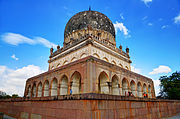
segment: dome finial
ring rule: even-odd
[[[91,11],[91,6],[89,6],[89,11]]]

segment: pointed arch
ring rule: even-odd
[[[32,89],[32,97],[36,97],[36,84],[34,82]]]
[[[31,97],[31,85],[29,85],[27,89],[28,95],[27,93],[27,97]]]
[[[138,97],[142,97],[142,86],[140,82],[138,82],[137,87],[137,95]]]
[[[109,94],[109,89],[108,80],[108,76],[104,71],[102,72],[101,72],[98,78],[98,85],[99,83],[98,88],[100,93]]]
[[[149,85],[148,88],[148,97],[151,98],[152,98],[151,92],[152,88],[151,90],[151,85]]]
[[[56,78],[53,78],[52,82],[51,80],[51,96],[57,96],[58,82]]]
[[[72,74],[71,79],[72,83],[71,81],[72,84],[71,85],[72,94],[79,94],[81,89],[81,74],[77,71],[76,71]]]
[[[109,62],[108,58],[104,57],[103,56],[103,60],[106,60],[104,61]]]
[[[68,93],[68,77],[65,75],[63,75],[61,79],[60,88],[60,95],[67,95]]]
[[[143,93],[147,94],[147,87],[145,83],[143,85]]]
[[[135,82],[134,80],[131,80],[130,85],[131,91],[134,96],[136,96],[136,93]]]
[[[99,59],[100,59],[100,56],[96,53],[94,53],[93,56]]]
[[[44,97],[49,96],[49,81],[47,79],[44,83],[43,88]]]
[[[125,78],[123,78],[122,83],[122,95],[127,95],[128,93],[128,80]]]
[[[120,95],[119,83],[119,79],[117,75],[114,75],[112,78],[112,95]]]
[[[43,83],[39,82],[37,88],[38,89],[37,92],[37,97],[42,97],[42,84]]]

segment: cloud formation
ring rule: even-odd
[[[150,26],[154,25],[153,24],[149,22],[147,25]]]
[[[180,14],[174,18],[174,23],[176,24],[180,24]]]
[[[164,25],[160,28],[163,29],[164,29],[168,27],[168,25]]]
[[[31,77],[39,74],[43,72],[45,72],[39,68],[41,67],[39,67],[34,65],[30,65],[14,70],[9,68],[5,66],[1,66],[0,64],[0,90],[2,90],[2,91],[7,93],[8,94],[12,95],[13,94],[17,94],[21,96],[23,96],[26,80]]]
[[[147,19],[148,17],[149,16],[144,16],[142,19],[143,21]]]
[[[125,19],[122,13],[121,12],[120,16],[123,21]]]
[[[13,59],[17,61],[18,60],[20,59],[16,57],[14,53],[11,57]]]
[[[145,5],[148,6],[148,4],[152,2],[152,0],[142,0],[140,1],[144,2]]]
[[[131,66],[131,71],[138,73],[141,73],[141,69],[137,68],[136,68],[133,66]]]
[[[153,71],[148,73],[151,75],[163,73],[167,73],[171,72],[171,68],[170,68],[167,66],[161,65],[157,68],[153,69]]]
[[[9,44],[18,46],[20,44],[28,44],[32,45],[39,44],[44,45],[45,47],[52,48],[50,47],[56,48],[57,46],[57,45],[45,39],[40,37],[36,37],[32,39],[24,36],[20,34],[12,33],[6,33],[1,36],[1,37],[3,41]]]
[[[123,32],[123,33],[126,37],[128,34],[128,28],[127,30],[126,25],[125,27],[123,23],[120,23],[116,21],[116,23],[114,23],[114,25],[116,32],[119,30],[122,32]]]

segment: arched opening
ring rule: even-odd
[[[32,97],[36,97],[36,84],[34,84],[32,90]]]
[[[118,78],[115,74],[112,79],[112,95],[120,95],[120,91],[118,82]]]
[[[44,97],[49,96],[49,81],[47,79],[44,84]]]
[[[72,82],[71,86],[72,94],[79,94],[81,89],[81,77],[80,73],[76,71],[77,72],[74,72],[71,79],[72,79],[72,81],[71,84]]]
[[[75,61],[76,59],[76,57],[73,57],[71,60],[71,62]]]
[[[37,94],[38,92],[37,97],[42,97],[42,84],[41,81],[38,85],[38,89]]]
[[[142,86],[140,82],[138,82],[137,87],[137,95],[138,97],[142,97]]]
[[[145,83],[143,86],[143,95],[144,93],[147,94],[147,87]]]
[[[151,98],[152,98],[151,91],[151,86],[149,84],[148,89],[148,97]]]
[[[63,65],[68,64],[68,61],[67,60],[63,62]]]
[[[107,62],[109,62],[109,60],[105,57],[102,59],[105,60]]]
[[[52,70],[56,67],[52,66],[51,69]]]
[[[126,66],[124,67],[128,70],[129,69],[128,66]]]
[[[51,96],[57,96],[57,79],[55,77],[52,81],[51,86]]]
[[[112,64],[116,65],[116,63],[113,59]]]
[[[103,73],[100,73],[99,78],[99,91],[100,93],[109,94],[109,88],[108,81],[108,77],[106,73],[105,72],[101,72]]]
[[[122,68],[123,68],[123,65],[121,64],[118,65]]]
[[[61,80],[60,89],[60,95],[67,95],[68,93],[68,80],[67,76],[64,75]]]
[[[27,93],[28,91],[27,97],[31,97],[31,85],[28,86],[28,90]]]
[[[132,80],[130,84],[132,94],[134,95],[132,96],[136,96],[135,86],[135,82]]]
[[[127,95],[128,93],[128,83],[127,79],[124,78],[122,81],[122,95]]]
[[[100,59],[99,55],[96,53],[94,53],[93,56]]]
[[[87,56],[88,55],[84,53],[79,57],[82,58],[83,58]]]
[[[57,67],[60,67],[60,63],[59,64],[58,62]]]

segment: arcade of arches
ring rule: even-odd
[[[69,77],[65,75],[61,76],[59,79],[55,77],[51,79],[43,81],[35,82],[26,86],[27,88],[26,92],[26,97],[45,97],[49,96],[66,95],[70,94],[70,90],[72,90],[71,94],[79,94],[83,93],[82,88],[82,80],[83,80],[80,72],[76,71]],[[98,85],[96,85],[97,93],[114,95],[129,96],[139,97],[143,97],[143,95],[145,92],[148,96],[148,98],[152,98],[152,88],[151,90],[152,85],[142,81],[138,81],[134,80],[133,79],[129,80],[125,77],[124,76],[121,80],[116,74],[114,74],[111,79],[106,72],[102,71],[102,73],[101,71],[97,77],[97,79]],[[130,93],[131,95],[128,94]]]

